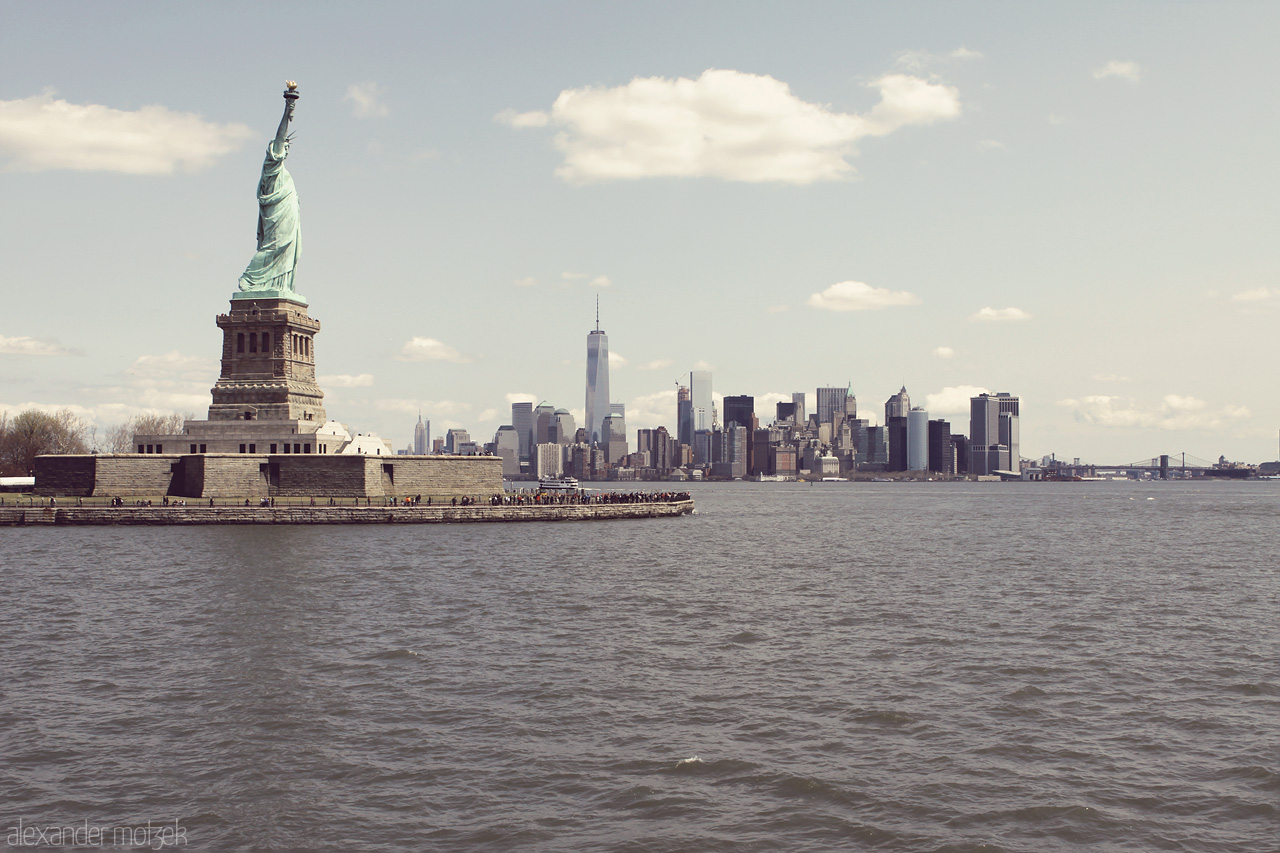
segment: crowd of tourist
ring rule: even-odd
[[[691,498],[688,492],[618,492],[604,491],[590,492],[580,490],[571,492],[525,491],[495,495],[490,500],[490,505],[558,505],[581,504],[627,504],[687,501]]]

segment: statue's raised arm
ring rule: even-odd
[[[256,253],[239,281],[239,291],[251,291],[264,297],[296,298],[294,285],[295,269],[300,256],[300,225],[298,200],[292,177],[283,166],[292,140],[288,131],[298,96],[296,83],[288,80],[284,94],[285,108],[275,137],[268,145],[257,194],[259,207]]]
[[[299,96],[296,91],[297,85],[295,81],[286,81],[286,89],[284,93],[285,107],[272,147],[275,152],[287,152],[285,147],[289,141],[288,127],[292,120],[296,102]],[[285,154],[279,154],[282,160]]]

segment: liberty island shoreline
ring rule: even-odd
[[[608,503],[487,504],[422,506],[370,505],[334,506],[89,506],[26,506],[0,507],[0,526],[58,525],[67,526],[262,525],[424,524],[520,522],[583,521],[676,517],[694,512],[693,499],[685,495],[680,499]]]

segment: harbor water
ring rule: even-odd
[[[168,841],[193,850],[793,851],[1275,851],[1280,843],[1280,482],[693,484],[696,514],[676,519],[538,524],[0,529],[0,830],[12,845],[14,829],[103,828],[169,826]]]

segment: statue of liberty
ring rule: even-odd
[[[295,81],[286,81],[284,112],[275,137],[268,145],[257,192],[259,207],[256,253],[238,282],[240,292],[234,298],[272,297],[291,298],[305,302],[294,290],[294,271],[301,254],[299,204],[293,179],[284,166],[292,137],[288,132],[298,94]]]

